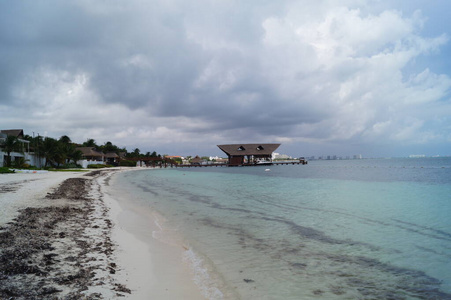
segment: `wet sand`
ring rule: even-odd
[[[132,291],[131,299],[180,299],[193,300],[204,299],[198,286],[194,283],[192,271],[184,256],[188,248],[182,244],[175,243],[169,238],[153,238],[162,233],[158,223],[162,221],[162,217],[147,207],[140,206],[133,200],[133,196],[122,192],[115,179],[115,174],[110,173],[98,180],[103,189],[104,201],[110,209],[110,214],[117,225],[113,233],[113,239],[119,242],[120,248],[117,254],[118,264],[125,267],[127,274],[126,284]],[[153,171],[158,172],[158,168]]]
[[[188,267],[183,264],[181,258],[183,250],[152,239],[152,230],[157,229],[154,220],[134,207],[124,199],[119,199],[112,194],[109,185],[112,174],[125,170],[116,169],[83,173],[9,174],[0,175],[0,299],[181,299],[204,299],[191,279]]]

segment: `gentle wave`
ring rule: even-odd
[[[188,248],[184,253],[183,257],[185,261],[189,264],[193,273],[193,279],[194,281],[201,291],[202,295],[207,299],[212,300],[220,300],[224,299],[224,295],[219,288],[215,286],[216,282],[212,279],[209,272],[206,267],[203,259],[196,255],[192,248]]]

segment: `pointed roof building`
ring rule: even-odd
[[[229,165],[237,166],[245,164],[245,159],[247,156],[247,163],[250,164],[260,159],[271,161],[272,154],[281,144],[270,143],[268,144],[235,144],[217,145],[224,153],[226,153],[229,159]]]

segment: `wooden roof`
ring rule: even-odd
[[[282,144],[230,144],[226,145],[218,145],[219,148],[229,156],[240,156],[255,155],[253,156],[262,155],[270,155]]]
[[[83,156],[88,157],[103,157],[104,155],[103,153],[96,150],[95,149],[94,147],[77,147],[76,150],[80,150],[83,154]]]
[[[107,158],[119,158],[119,154],[118,156],[115,152],[107,152],[104,156]]]
[[[199,163],[203,161],[200,157],[196,155],[192,160],[191,158],[191,163]]]
[[[21,129],[11,129],[9,130],[1,130],[0,132],[5,134],[9,136],[22,137],[24,136],[23,130]]]

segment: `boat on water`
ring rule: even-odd
[[[273,163],[272,161],[268,160],[256,160],[255,163],[257,165],[272,165]]]

